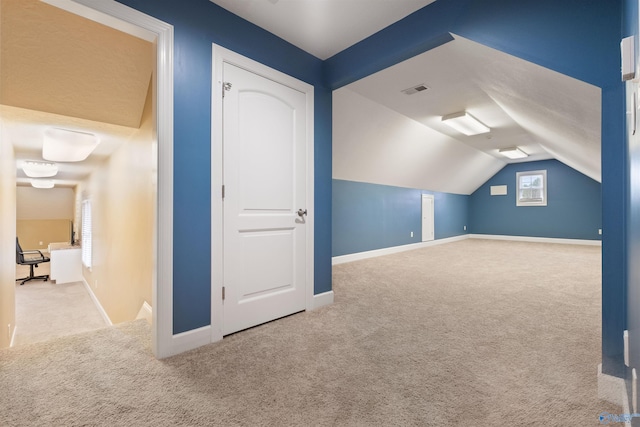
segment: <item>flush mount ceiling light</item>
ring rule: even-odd
[[[56,175],[58,171],[58,165],[54,163],[41,162],[37,161],[24,161],[22,168],[24,172],[27,176],[32,178],[51,177]]]
[[[97,146],[99,142],[97,137],[93,134],[56,128],[50,128],[44,131],[43,158],[50,161],[69,162],[76,162],[85,160]]]
[[[482,123],[465,111],[462,112],[454,113],[442,117],[442,122],[456,130],[468,136],[476,135],[490,132],[490,128]]]
[[[500,154],[510,159],[520,159],[528,157],[528,154],[524,152],[517,147],[511,147],[509,148],[505,148],[499,149],[499,154]]]
[[[54,181],[52,180],[36,179],[31,179],[31,183],[32,187],[42,189],[49,189],[54,187]]]

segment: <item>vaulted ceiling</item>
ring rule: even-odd
[[[452,41],[343,88],[422,127],[421,133],[429,135],[423,143],[451,148],[429,152],[424,164],[438,164],[442,170],[456,171],[456,180],[460,185],[447,191],[465,192],[484,183],[487,173],[510,161],[496,154],[499,148],[517,145],[530,154],[529,160],[555,158],[596,180],[600,180],[600,91],[595,87],[454,35]],[[0,4],[0,111],[3,124],[3,137],[9,138],[15,148],[18,163],[24,159],[39,159],[42,130],[53,126],[97,133],[102,142],[88,163],[62,166],[61,175],[71,185],[90,170],[92,162],[99,162],[130,137],[139,124],[152,74],[153,45],[104,25],[79,17],[37,0],[3,0]],[[435,0],[405,0],[397,2],[370,0],[210,0],[215,3],[264,28],[320,58],[327,58],[423,7],[428,7]],[[463,110],[469,111],[492,128],[490,135],[466,137],[441,125],[440,116]],[[420,178],[419,188],[441,190],[435,183],[444,179],[427,174]],[[408,96],[401,90],[423,83],[430,89]],[[343,144],[340,134],[334,134],[334,145]],[[397,173],[403,174],[408,165],[399,163]],[[334,119],[334,128],[342,128],[340,116]],[[341,174],[340,165],[334,161],[334,173]],[[336,97],[335,111],[340,109],[341,97]],[[19,182],[27,178],[18,170]],[[335,158],[342,152],[334,149]]]
[[[454,35],[454,40],[340,89],[351,91],[393,112],[422,125],[420,135],[407,132],[408,125],[386,135],[386,141],[405,158],[396,165],[396,171],[388,170],[387,184],[466,194],[473,192],[505,164],[554,158],[600,182],[601,93],[599,88]],[[334,109],[342,112],[334,115],[334,177],[379,183],[381,171],[389,168],[389,164],[380,164],[366,175],[360,166],[344,162],[344,157],[362,158],[375,155],[372,148],[381,133],[364,136],[353,131],[341,132],[346,126],[357,126],[353,110],[366,107],[364,101],[334,96]],[[465,110],[491,128],[491,132],[468,137],[441,122],[443,116]],[[515,146],[530,156],[516,161],[506,158],[497,150]],[[429,88],[410,95],[405,94],[402,90],[419,85]],[[419,148],[407,143],[410,138],[421,138]],[[406,175],[406,170],[421,170],[410,180]],[[340,104],[350,100],[347,108]]]

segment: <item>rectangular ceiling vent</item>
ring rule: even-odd
[[[401,91],[405,94],[408,95],[412,95],[419,92],[425,91],[429,88],[424,84],[420,84],[418,85]]]

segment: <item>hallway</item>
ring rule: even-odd
[[[82,282],[56,284],[51,281],[34,280],[27,282],[21,286],[16,281],[16,330],[13,342],[13,346],[25,345],[106,327],[107,323],[98,310]],[[16,266],[16,278],[28,276],[29,272],[28,266]],[[44,275],[49,273],[49,263],[43,263],[37,268],[36,275]]]

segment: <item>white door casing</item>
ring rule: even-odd
[[[249,59],[215,45],[213,49],[212,168],[212,341],[217,341],[224,335],[299,311],[313,308],[313,87]],[[307,215],[298,216],[298,209],[307,210]]]
[[[429,194],[422,194],[422,241],[430,241],[434,240],[434,196]]]
[[[173,161],[174,112],[173,81],[174,34],[173,26],[167,23],[113,0],[42,0],[48,4],[154,43],[156,47],[156,70],[154,82],[154,105],[156,136],[158,141],[157,152],[158,179],[157,186],[157,203],[154,230],[154,270],[152,278],[152,289],[153,319],[151,329],[153,354],[158,358],[165,358],[207,343],[202,340],[185,339],[173,334]]]

